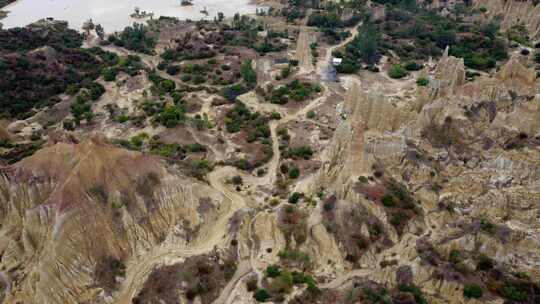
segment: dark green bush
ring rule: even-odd
[[[240,70],[241,75],[244,80],[250,87],[254,87],[256,85],[257,81],[257,75],[255,71],[252,67],[252,62],[251,60],[247,60],[242,63]]]
[[[429,79],[422,77],[421,77],[417,79],[416,84],[419,86],[427,86],[429,83]]]
[[[281,273],[281,268],[277,265],[271,265],[266,268],[265,274],[267,277],[274,278],[280,275]]]
[[[268,301],[271,297],[270,293],[267,290],[263,289],[259,289],[254,293],[254,297],[256,301],[260,302],[264,302]]]
[[[401,284],[397,287],[401,292],[405,292],[409,293],[413,295],[417,304],[426,304],[428,303],[426,299],[425,299],[421,290],[417,287],[413,285]]]
[[[147,54],[153,54],[156,41],[154,38],[149,35],[148,31],[146,26],[142,24],[134,23],[133,26],[128,26],[119,34],[110,35],[108,39],[112,43],[118,46],[131,50]]]
[[[97,100],[105,93],[105,89],[101,84],[94,82],[92,82],[89,87],[89,92],[91,100]]]
[[[387,207],[394,207],[396,206],[396,202],[394,200],[393,196],[389,195],[385,195],[382,199],[381,201],[384,206]]]
[[[296,167],[294,167],[290,169],[288,173],[289,178],[294,179],[298,178],[300,175],[300,170]]]
[[[423,67],[423,65],[418,63],[414,61],[410,61],[410,62],[405,63],[404,68],[408,71],[417,71],[422,69]]]
[[[114,68],[106,68],[102,70],[102,75],[105,81],[109,82],[112,81],[116,80],[117,74],[117,70]]]
[[[392,78],[397,79],[402,78],[408,75],[407,71],[400,65],[398,64],[393,64],[388,71],[388,75]]]
[[[483,293],[483,292],[482,288],[478,285],[473,283],[474,284],[468,284],[464,286],[463,293],[464,297],[469,298],[473,298],[477,299],[482,297]]]
[[[297,204],[299,201],[303,196],[303,194],[298,192],[295,192],[289,197],[288,202],[291,204]]]
[[[299,159],[301,158],[307,160],[311,159],[314,153],[313,152],[310,146],[301,146],[299,147],[290,149],[285,153],[287,158]]]
[[[175,106],[166,106],[163,110],[158,116],[157,118],[158,122],[168,128],[173,128],[177,126],[181,122],[185,121],[185,116],[184,111],[181,107]]]

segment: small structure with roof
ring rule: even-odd
[[[333,66],[337,66],[341,65],[341,64],[343,60],[342,58],[335,57],[333,58],[332,59],[332,64]]]

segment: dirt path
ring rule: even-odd
[[[351,33],[351,36],[350,36],[339,44],[332,46],[327,49],[324,57],[319,59],[317,63],[317,74],[320,75],[322,80],[326,81],[330,80],[329,74],[333,71],[335,72],[335,68],[332,65],[332,54],[335,50],[340,48],[353,41],[356,36],[357,36],[358,32],[358,28],[361,24],[348,29]]]
[[[208,179],[211,186],[222,193],[224,197],[228,202],[223,205],[224,209],[219,219],[208,226],[211,228],[199,236],[187,247],[160,246],[155,248],[141,257],[133,260],[129,265],[125,280],[118,299],[117,303],[131,303],[131,300],[141,288],[149,275],[156,266],[177,263],[188,257],[208,253],[220,245],[226,240],[228,233],[228,223],[230,219],[236,211],[248,205],[248,203],[244,197],[229,189],[226,184],[226,180],[230,177],[238,173],[236,168],[230,167],[222,167],[215,170],[208,175]]]
[[[278,111],[283,118],[271,122],[270,126],[272,142],[273,156],[268,165],[268,173],[262,177],[256,177],[247,174],[233,167],[219,167],[207,175],[210,186],[222,193],[225,199],[219,218],[210,225],[209,229],[202,231],[200,235],[187,246],[177,247],[170,245],[157,247],[140,257],[135,259],[130,263],[123,286],[120,291],[117,303],[130,304],[131,300],[142,287],[147,278],[156,266],[177,263],[188,257],[207,253],[224,244],[227,238],[228,224],[230,219],[237,210],[251,206],[245,197],[230,189],[227,184],[227,180],[231,177],[237,175],[245,177],[245,181],[256,186],[267,186],[275,183],[281,156],[277,131],[279,127],[293,120],[302,118],[310,111],[321,105],[330,95],[333,88],[322,82],[323,94],[295,113],[286,113],[285,109],[272,104],[261,103],[250,97],[246,103],[257,111],[263,111],[267,112]],[[250,261],[241,261],[233,278],[226,286],[215,303],[227,303],[231,301],[231,297],[238,284],[249,274],[258,271],[258,264],[253,262],[254,256],[250,256]],[[307,28],[302,27],[299,39],[299,49],[305,50],[299,53],[301,64],[301,74],[313,72],[313,67],[309,45],[309,34]],[[353,35],[340,44],[329,48],[323,62],[318,62],[318,73],[325,64],[330,64],[331,54],[333,50],[342,46],[351,41],[356,34],[356,29],[352,29]],[[339,285],[355,276],[356,272],[352,272],[331,282],[328,286]],[[150,66],[155,66],[154,59],[150,56],[141,56],[144,63]],[[110,51],[124,55],[129,53],[121,49],[108,47]],[[251,224],[249,234],[251,235]]]
[[[312,60],[313,60],[310,47],[311,42],[310,41],[310,35],[308,27],[301,27],[297,42],[296,56],[298,61],[299,61],[300,73],[308,73],[313,70],[313,64]]]

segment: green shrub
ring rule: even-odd
[[[300,172],[299,168],[295,167],[294,167],[290,169],[288,173],[289,178],[294,179],[298,178],[300,176]]]
[[[207,149],[204,145],[197,143],[192,143],[194,144],[189,144],[184,147],[186,151],[186,152],[191,153],[206,152],[207,150]]]
[[[278,277],[274,278],[271,282],[269,286],[270,291],[281,294],[289,293],[290,292],[292,288],[294,283],[292,274],[288,271],[287,270],[283,270]]]
[[[276,104],[286,104],[290,100],[301,102],[307,99],[315,92],[317,87],[309,83],[300,82],[299,80],[294,80],[286,85],[273,89],[270,94],[269,101]]]
[[[299,159],[301,158],[307,160],[311,159],[314,153],[310,146],[301,146],[296,148],[292,148],[287,151],[285,156],[288,158]]]
[[[97,100],[105,93],[105,89],[101,84],[94,82],[93,82],[89,85],[88,90],[89,88],[89,95],[91,100]]]
[[[496,227],[496,226],[487,219],[482,218],[481,220],[480,218],[480,227],[482,230],[483,231],[489,234],[491,234],[495,233]]]
[[[257,82],[257,74],[254,69],[253,71],[252,65],[252,61],[251,60],[247,60],[242,63],[242,64],[240,68],[240,72],[244,80],[249,86],[254,87]]]
[[[238,84],[226,87],[221,90],[220,95],[230,101],[233,101],[239,96],[248,91],[247,90],[247,89],[242,86]]]
[[[476,267],[477,270],[486,271],[492,269],[494,266],[493,260],[485,255],[483,254],[479,256],[478,259]]]
[[[109,82],[115,80],[117,76],[117,70],[114,68],[106,68],[102,70],[102,75],[105,81]]]
[[[184,121],[185,119],[185,115],[183,109],[177,106],[166,106],[163,111],[159,114],[157,118],[158,122],[168,128],[172,128],[176,127],[179,123]]]
[[[175,82],[169,79],[164,79],[166,80],[162,80],[159,85],[160,85],[160,88],[164,90],[166,92],[171,92],[175,90],[176,86]]]
[[[153,140],[150,144],[150,153],[153,154],[158,155],[162,157],[169,158],[171,158],[177,155],[177,154],[180,150],[180,146],[177,144],[165,144],[160,142],[154,141]]]
[[[131,50],[143,53],[150,54],[154,53],[154,48],[156,44],[156,40],[154,38],[150,37],[146,26],[142,24],[134,23],[133,26],[127,26],[120,34],[110,35],[108,39],[112,43],[118,46]]]
[[[264,302],[268,301],[271,297],[270,293],[267,290],[263,289],[258,289],[254,294],[254,299],[259,302]]]
[[[295,192],[289,197],[288,202],[291,204],[297,204],[301,198],[302,198],[303,194],[298,192]]]
[[[482,297],[483,293],[483,292],[482,288],[478,285],[473,283],[474,284],[468,284],[464,286],[463,293],[464,297],[469,298],[473,298],[477,299]]]
[[[310,258],[308,254],[304,252],[297,250],[291,250],[285,249],[287,250],[280,251],[278,254],[279,258],[288,262],[293,262],[298,263],[304,266],[308,266],[310,262]],[[295,283],[305,283],[303,282],[296,282],[295,277],[295,272],[293,272],[293,281],[295,281]]]
[[[429,79],[422,77],[421,77],[417,79],[416,84],[419,86],[427,86],[429,83]]]
[[[385,195],[382,199],[381,201],[384,206],[387,207],[394,207],[396,206],[396,202],[394,200],[393,196],[389,195]]]
[[[270,278],[274,278],[280,275],[281,273],[281,268],[277,265],[271,265],[266,268],[265,275]]]
[[[514,301],[524,301],[528,298],[527,291],[523,290],[517,286],[514,286],[510,284],[506,284],[508,285],[504,286],[501,292],[502,296],[506,298],[507,299]]]
[[[397,288],[402,292],[404,292],[411,293],[414,297],[417,304],[426,304],[428,303],[426,299],[425,299],[421,290],[417,287],[413,285],[401,284]]]
[[[398,64],[393,64],[388,71],[388,75],[392,78],[397,79],[402,78],[408,75],[408,73],[402,66]]]
[[[241,185],[243,184],[243,180],[241,176],[237,175],[233,177],[232,180],[231,180],[234,185]]]
[[[423,65],[418,63],[414,61],[410,61],[405,64],[404,67],[407,71],[417,71],[422,69],[423,67]]]

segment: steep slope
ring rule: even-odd
[[[95,138],[79,144],[58,143],[42,150],[14,166],[2,177],[2,230],[1,235],[2,263],[7,271],[5,275],[17,289],[12,291],[6,299],[6,303],[14,303],[18,301],[37,303],[61,303],[101,302],[118,288],[122,277],[130,271],[129,260],[153,247],[171,245],[184,246],[207,228],[205,223],[219,214],[217,210],[225,200],[219,192],[199,182],[168,171],[159,159],[110,146]]]

